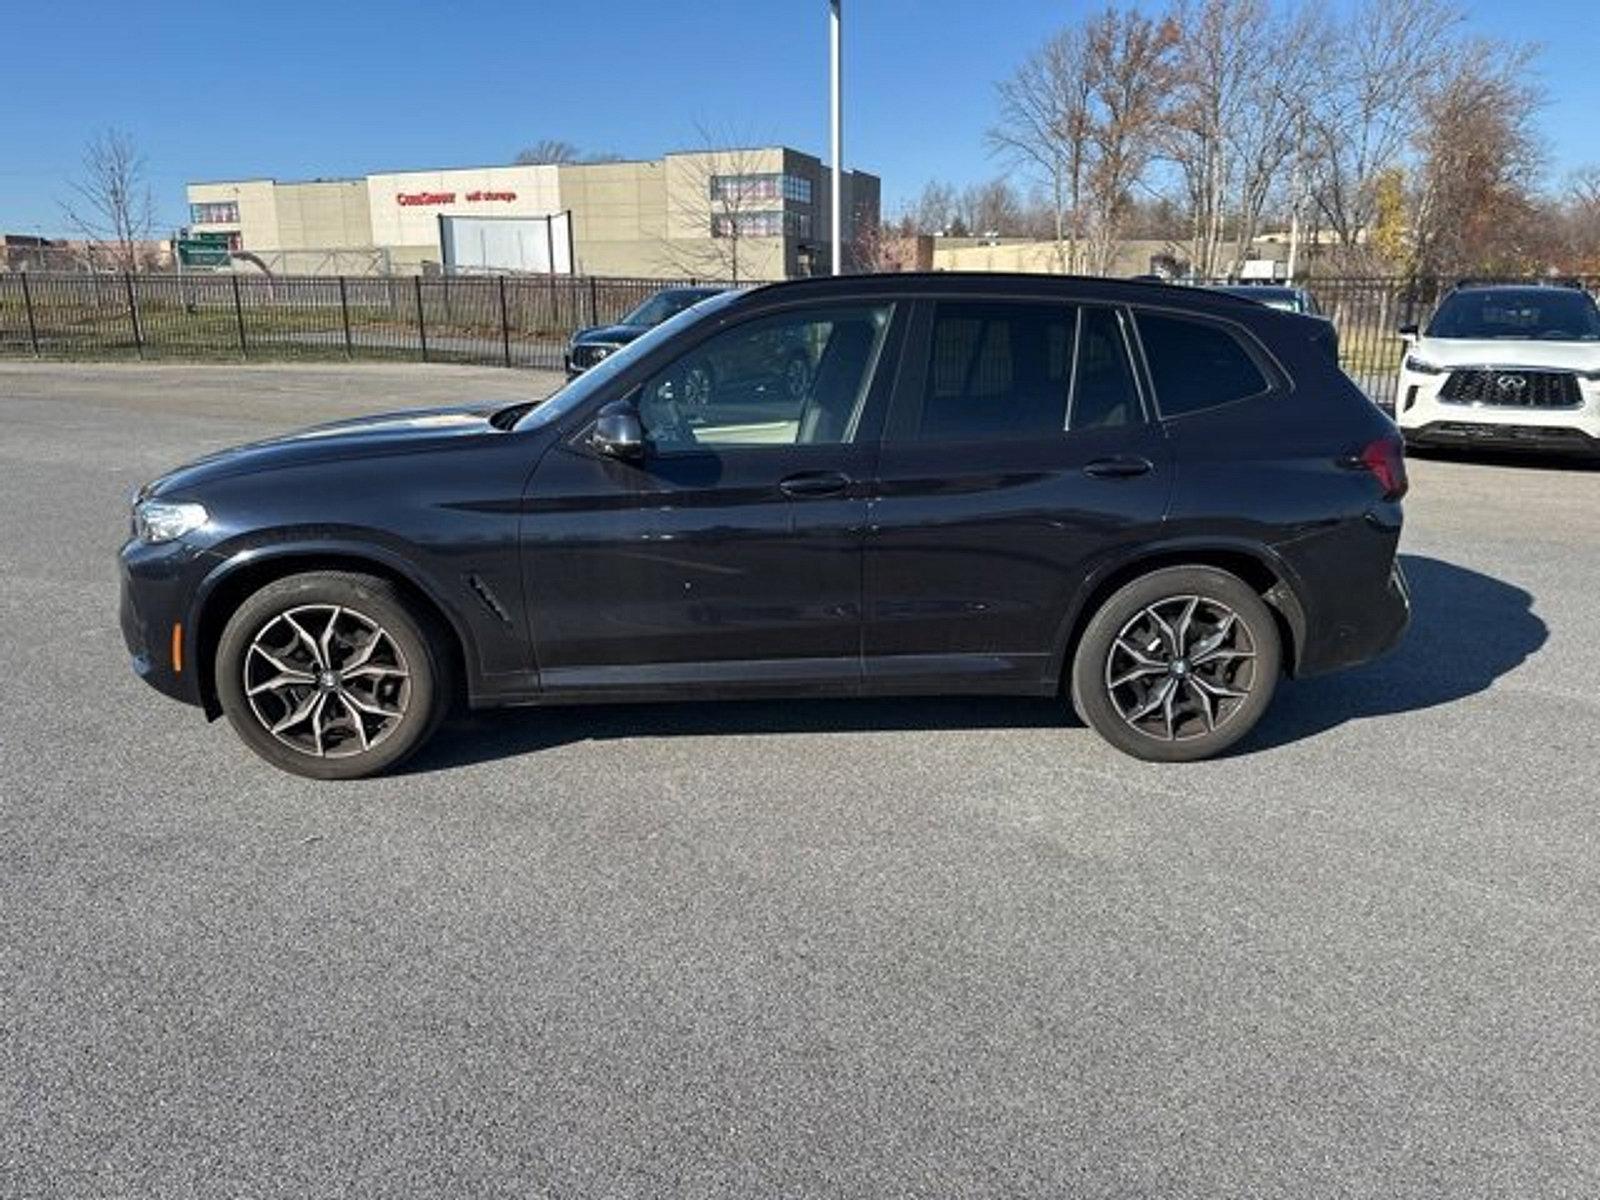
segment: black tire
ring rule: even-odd
[[[322,780],[362,778],[389,770],[419,748],[435,731],[450,707],[454,684],[446,631],[410,605],[391,583],[381,578],[349,572],[311,572],[284,577],[260,589],[242,603],[223,629],[214,663],[216,690],[222,708],[241,740],[263,759],[287,772]],[[303,718],[282,726],[303,709]]]
[[[1281,669],[1281,639],[1274,617],[1256,591],[1233,574],[1208,566],[1180,566],[1156,570],[1125,585],[1106,600],[1090,620],[1076,648],[1070,676],[1071,698],[1078,715],[1110,744],[1136,758],[1164,762],[1193,761],[1217,755],[1250,732],[1270,704]]]

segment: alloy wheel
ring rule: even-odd
[[[346,757],[368,751],[390,737],[405,719],[411,695],[411,673],[397,641],[377,621],[346,605],[314,604],[287,609],[268,621],[249,644],[243,665],[243,690],[254,716],[276,740],[297,752],[321,758]]]
[[[1211,734],[1230,720],[1247,701],[1256,680],[1256,647],[1248,626],[1230,606],[1201,595],[1180,595],[1159,600],[1140,609],[1119,631],[1107,656],[1104,676],[1106,689],[1122,722],[1140,734],[1165,741],[1182,741]]]

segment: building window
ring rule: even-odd
[[[190,219],[192,224],[239,224],[239,207],[236,201],[190,203]]]
[[[812,219],[809,213],[774,210],[713,214],[712,233],[714,237],[771,237],[784,236],[808,238],[812,236]]]
[[[812,183],[810,179],[788,174],[767,173],[739,175],[714,175],[710,181],[710,198],[715,201],[772,201],[781,200],[810,205],[812,198]]]

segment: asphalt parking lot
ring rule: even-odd
[[[496,714],[453,725],[400,778],[324,786],[273,772],[218,725],[145,689],[129,672],[116,625],[114,560],[131,487],[196,453],[328,415],[545,389],[550,378],[487,368],[0,365],[0,1192],[7,1196],[668,1196],[1520,1197],[1600,1195],[1600,469],[1416,460],[1404,547],[1416,622],[1398,653],[1349,675],[1285,685],[1261,729],[1223,761],[1171,768],[1124,760],[1048,702],[984,700],[653,706]]]

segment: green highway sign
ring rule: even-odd
[[[186,267],[217,267],[230,265],[230,254],[227,234],[197,234],[190,237],[176,240],[176,249],[180,264]]]

